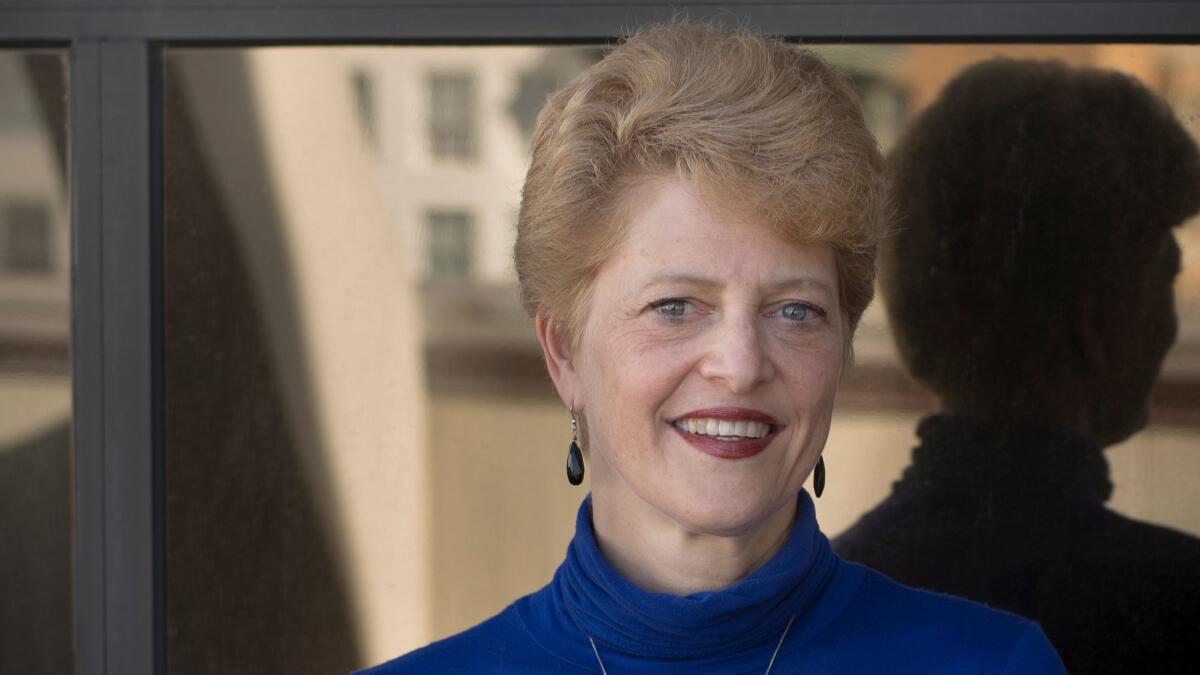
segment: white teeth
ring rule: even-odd
[[[683,430],[691,433],[724,438],[761,438],[767,436],[771,429],[770,425],[762,422],[746,420],[731,421],[706,418],[687,418],[675,421],[675,425]]]

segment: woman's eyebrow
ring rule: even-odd
[[[705,288],[720,288],[724,284],[718,280],[689,274],[666,274],[650,278],[642,287],[644,291],[660,285],[682,285]]]
[[[643,290],[647,290],[660,285],[684,285],[705,288],[720,288],[724,285],[723,281],[690,274],[666,274],[653,277],[643,284]],[[821,278],[808,276],[802,276],[783,280],[770,284],[766,287],[769,292],[775,292],[816,288],[834,296],[833,288],[831,284]]]

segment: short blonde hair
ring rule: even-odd
[[[592,281],[603,263],[621,243],[635,184],[647,177],[677,174],[699,190],[711,204],[722,204],[764,222],[792,241],[832,244],[836,257],[847,348],[855,326],[872,297],[876,248],[885,228],[881,179],[883,163],[876,141],[867,128],[851,85],[810,51],[742,29],[679,20],[644,26],[563,89],[552,95],[538,117],[520,211],[514,257],[526,311],[546,316],[572,349],[577,343]]]

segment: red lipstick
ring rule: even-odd
[[[753,421],[771,425],[767,435],[760,438],[746,438],[735,440],[728,440],[713,436],[686,431],[672,422],[670,425],[681,438],[697,449],[710,455],[725,459],[742,459],[754,456],[766,448],[782,427],[773,417],[756,410],[733,407],[717,407],[692,411],[681,416],[676,419],[712,419],[730,421]]]

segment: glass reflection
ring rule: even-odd
[[[0,50],[0,543],[0,672],[56,675],[73,669],[71,572],[72,568],[71,391],[69,352],[70,284],[68,197],[64,179],[66,74],[63,56],[57,52]]]
[[[529,135],[544,96],[602,55],[589,48],[170,49],[165,70],[166,433],[168,666],[173,674],[215,669],[308,672],[342,671],[380,661],[477,623],[548,580],[568,540],[581,491],[569,488],[561,472],[570,425],[546,378],[531,325],[520,308],[509,258]],[[1169,103],[1190,134],[1200,116],[1200,51],[1188,46],[1056,45],[821,46],[857,82],[869,120],[887,151],[963,68],[996,55],[1053,59],[1127,72]],[[1200,535],[1200,503],[1189,489],[1200,476],[1200,459],[1190,449],[1200,433],[1200,263],[1200,233],[1187,223],[1173,230],[1182,251],[1182,271],[1175,283],[1179,331],[1150,398],[1150,426],[1107,452],[1112,493],[1106,508],[1122,516]],[[884,306],[877,302],[863,319],[827,452],[829,484],[818,510],[824,531],[837,536],[885,498],[908,465],[918,420],[938,409],[938,398],[912,381],[897,354]]]
[[[835,549],[904,583],[970,598],[1039,620],[1071,672],[1180,672],[1199,655],[1191,635],[1200,612],[1200,538],[1124,517],[1105,507],[1113,489],[1103,450],[1136,435],[1148,422],[1151,388],[1177,332],[1173,285],[1181,266],[1173,229],[1200,211],[1200,150],[1167,106],[1134,79],[1111,70],[1071,68],[1055,60],[994,60],[976,64],[957,75],[904,133],[889,159],[900,230],[882,247],[880,286],[904,367],[939,398],[939,414],[921,420],[912,462],[887,498],[834,541]]]

